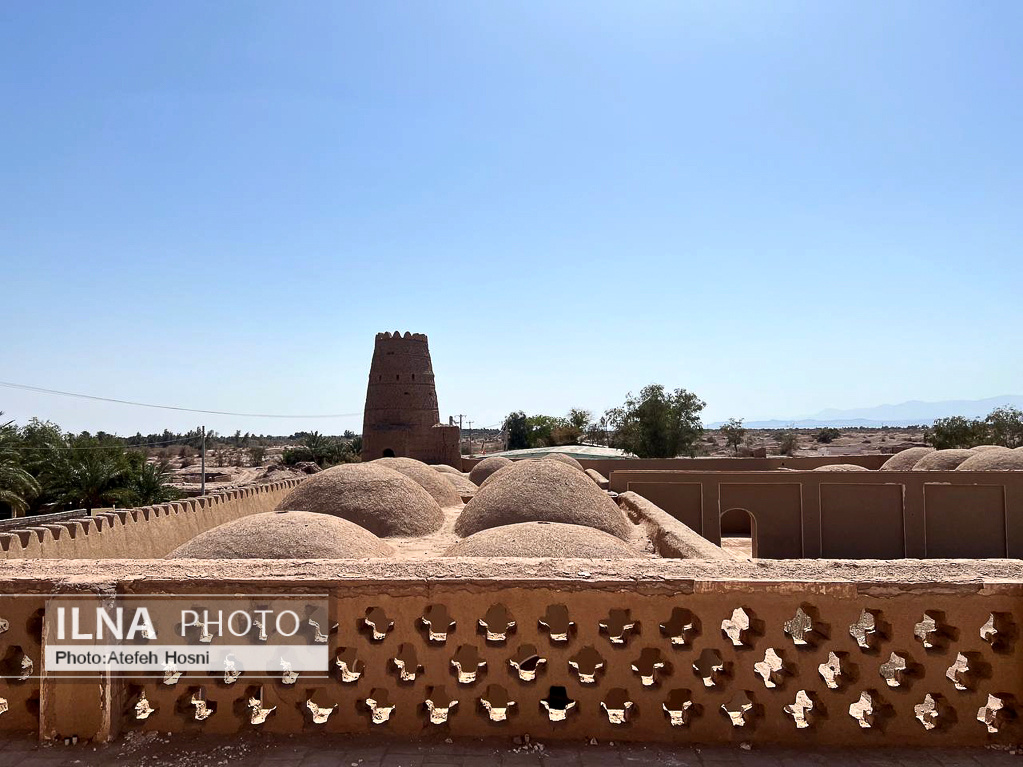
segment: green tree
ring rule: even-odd
[[[663,385],[653,384],[643,388],[638,397],[628,394],[624,404],[607,412],[608,421],[613,431],[611,440],[613,445],[643,458],[666,457],[675,457],[681,454],[695,455],[695,446],[703,432],[700,414],[706,404],[695,395],[681,388],[667,393]]]
[[[505,419],[502,425],[502,430],[507,434],[507,449],[511,450],[524,449],[530,447],[529,436],[529,428],[526,415],[523,411],[517,411],[509,414]]]
[[[925,433],[925,440],[938,449],[961,448],[969,448],[983,444],[988,441],[988,425],[983,421],[958,416],[936,419],[934,425]]]
[[[721,426],[721,431],[725,438],[726,444],[733,449],[737,456],[739,448],[742,444],[747,430],[743,426],[743,420],[731,418]]]
[[[567,420],[560,418],[541,414],[527,417],[529,447],[547,447],[556,445],[555,431],[567,425]]]
[[[42,492],[38,481],[23,467],[22,462],[24,457],[20,448],[23,447],[18,431],[12,421],[0,425],[0,507],[5,505],[11,510],[11,516],[23,516],[29,508],[29,500]]]
[[[985,419],[990,435],[991,442],[1005,447],[1012,448],[1023,446],[1023,411],[1010,405],[994,409]]]

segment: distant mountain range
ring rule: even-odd
[[[959,415],[970,418],[983,418],[995,408],[1008,405],[1023,409],[1023,395],[1003,395],[979,400],[951,400],[935,402],[909,401],[897,404],[888,404],[865,408],[843,409],[830,408],[806,417],[784,420],[744,421],[744,427],[754,429],[813,428],[829,426],[840,428],[895,426],[930,425],[939,418]],[[722,422],[709,424],[709,428],[718,428]]]

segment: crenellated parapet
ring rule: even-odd
[[[0,560],[27,559],[76,559],[159,558],[197,535],[218,525],[250,514],[270,511],[302,480],[289,479],[276,482],[150,506],[97,512],[93,516],[33,526],[31,517],[25,519],[25,527],[0,533]]]

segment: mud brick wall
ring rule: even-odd
[[[755,555],[764,558],[966,558],[1023,557],[1023,472],[913,471],[909,472],[721,471],[710,472],[647,470],[623,470],[611,472],[610,489],[617,492],[632,491],[643,496],[715,544],[723,534],[749,533],[755,528]]]

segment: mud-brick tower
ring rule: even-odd
[[[376,335],[374,352],[370,371],[364,417],[362,459],[366,461],[388,456],[409,457],[433,464],[442,463],[460,468],[459,427],[440,425],[436,388],[427,336],[423,334],[383,332]]]

